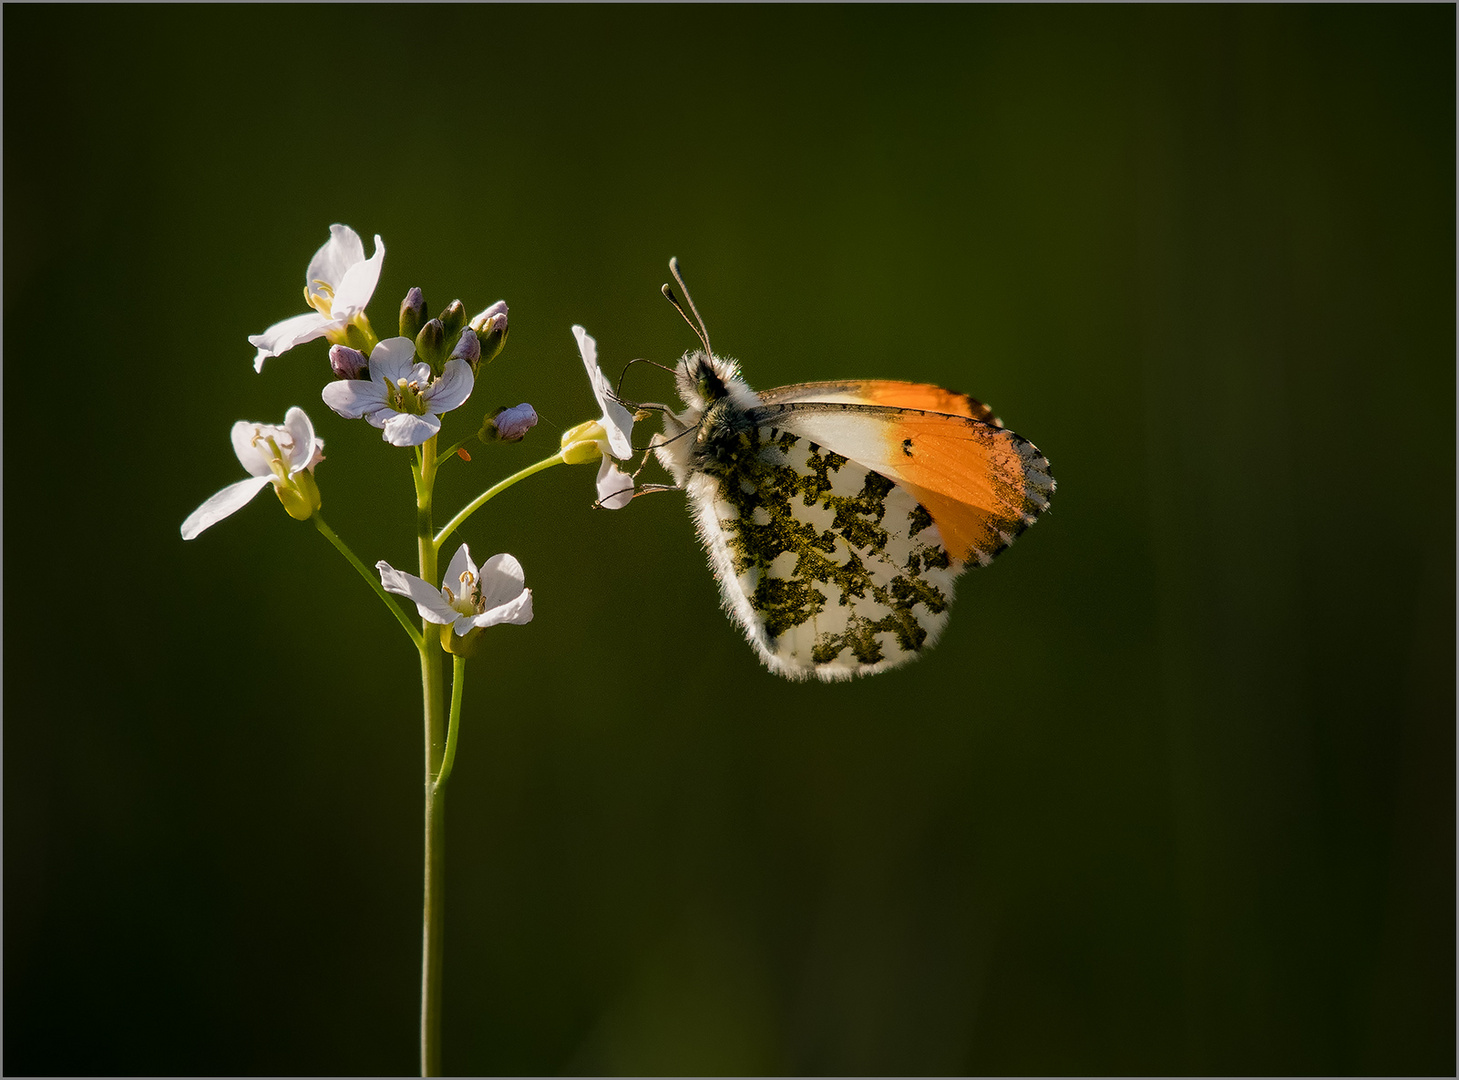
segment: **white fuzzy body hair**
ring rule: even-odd
[[[686,407],[681,413],[664,413],[665,433],[656,446],[655,453],[662,466],[672,475],[677,485],[688,490],[687,482],[693,469],[693,453],[698,444],[696,435],[685,433],[698,426],[709,406],[716,400],[705,395],[700,376],[707,370],[723,384],[725,396],[732,406],[742,413],[759,407],[764,403],[740,376],[738,364],[734,360],[695,350],[685,354],[675,368],[676,386]]]

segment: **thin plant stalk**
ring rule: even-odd
[[[422,677],[425,752],[424,877],[422,943],[421,1026],[421,1076],[440,1075],[442,964],[443,960],[445,848],[444,790],[435,784],[444,758],[447,727],[443,706],[443,686],[439,627],[423,619],[419,649]],[[419,567],[421,580],[437,582],[437,544],[433,537],[432,498],[436,465],[436,441],[434,436],[420,448],[415,474]]]

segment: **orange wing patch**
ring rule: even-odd
[[[993,409],[970,396],[931,385],[885,380],[863,382],[866,403],[959,416],[1002,427],[1000,423],[993,415]]]
[[[1001,427],[991,408],[969,396],[932,385],[892,380],[862,380],[853,379],[798,384],[762,392],[758,395],[766,405],[815,402],[872,405],[921,410],[964,417]]]
[[[907,412],[888,424],[884,434],[887,454],[899,480],[927,510],[938,527],[950,555],[960,561],[987,562],[1012,542],[1046,507],[1054,486],[1047,462],[1031,443],[1004,429],[937,413]]]

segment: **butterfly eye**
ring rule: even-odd
[[[708,364],[704,363],[700,367],[696,384],[696,388],[700,396],[707,401],[711,402],[720,400],[727,395],[727,390],[724,382],[719,376]]]

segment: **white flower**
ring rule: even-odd
[[[239,510],[271,482],[291,516],[301,520],[307,519],[320,505],[318,490],[311,476],[315,467],[323,458],[323,441],[315,437],[312,423],[301,408],[289,408],[283,426],[238,421],[232,428],[231,437],[235,453],[251,476],[218,492],[189,516],[181,526],[182,539],[190,540],[215,523]]]
[[[433,379],[430,365],[415,360],[414,343],[406,337],[385,338],[374,347],[369,360],[369,379],[343,379],[327,383],[322,392],[323,401],[345,418],[364,418],[372,425],[383,429],[383,439],[399,447],[420,445],[440,431],[440,415],[465,403],[473,388],[474,378],[468,362],[457,357],[446,362],[442,375]]]
[[[479,569],[472,560],[467,544],[462,544],[450,562],[439,590],[419,577],[396,570],[383,560],[376,564],[385,590],[409,597],[416,603],[420,615],[425,621],[452,627],[455,636],[464,637],[473,630],[500,624],[523,625],[531,621],[533,615],[531,590],[526,588],[522,565],[511,554],[499,554],[490,558]]]
[[[323,336],[338,344],[345,343],[345,330],[353,322],[369,327],[363,313],[378,283],[385,251],[381,236],[375,235],[375,253],[366,261],[361,239],[350,226],[335,224],[330,227],[332,238],[315,253],[306,273],[305,300],[312,311],[274,324],[261,334],[249,336],[249,343],[257,347],[255,370],[260,372],[267,358],[280,355],[295,346]]]
[[[572,428],[562,436],[563,454],[573,463],[592,460],[583,454],[583,443],[593,443],[602,459],[597,479],[599,505],[609,509],[618,509],[627,506],[632,497],[634,484],[633,477],[619,469],[611,458],[626,460],[633,456],[631,440],[633,416],[613,395],[610,384],[597,365],[596,341],[581,326],[573,325],[573,330],[593,391],[602,411],[601,419]]]

